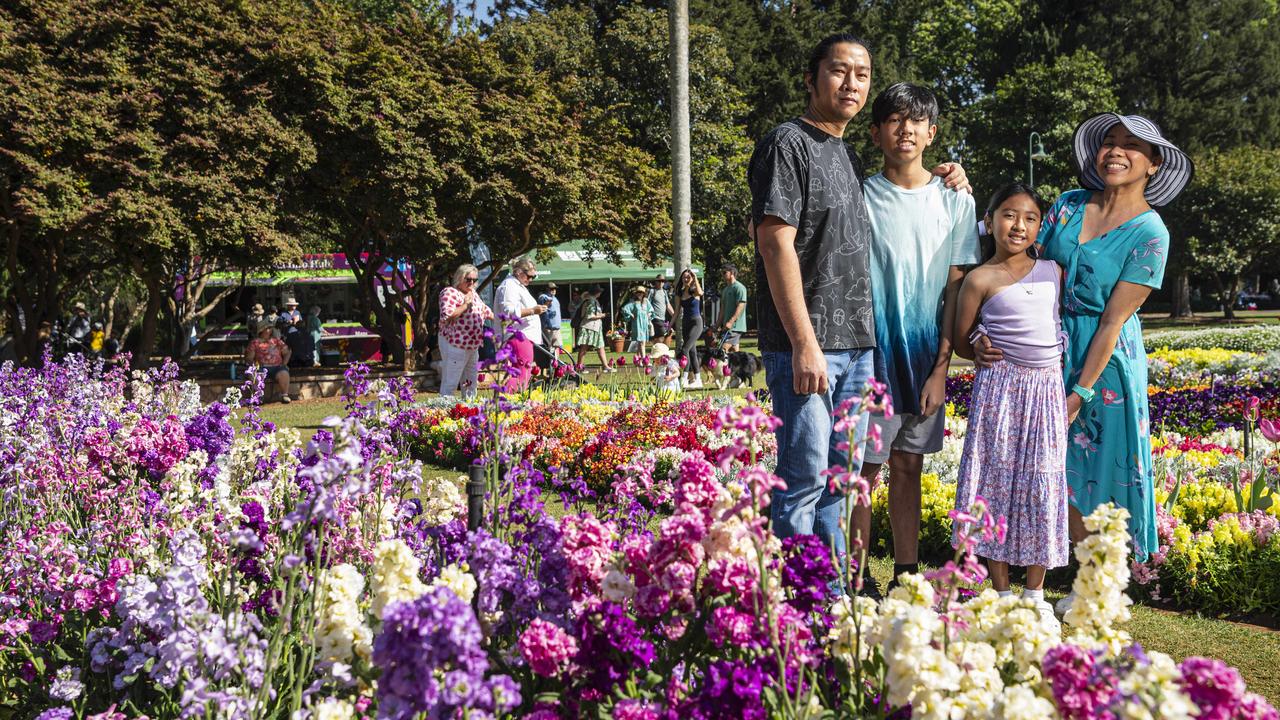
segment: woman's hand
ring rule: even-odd
[[[1081,396],[1074,392],[1069,392],[1067,398],[1066,404],[1067,416],[1067,422],[1069,426],[1075,421],[1081,410],[1083,405],[1083,400]]]

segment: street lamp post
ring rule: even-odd
[[[1034,168],[1033,164],[1035,160],[1044,160],[1049,157],[1045,150],[1039,133],[1033,130],[1028,137],[1028,184],[1033,188],[1035,187],[1034,176]]]

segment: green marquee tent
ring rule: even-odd
[[[550,261],[538,263],[538,283],[554,282],[558,284],[577,283],[592,281],[605,282],[610,280],[621,281],[651,280],[660,272],[670,280],[674,280],[674,271],[670,263],[653,267],[647,266],[638,259],[630,249],[623,249],[618,252],[618,263],[613,263],[604,253],[584,251],[582,243],[571,241],[552,248]],[[701,269],[694,267],[695,273],[701,275]]]

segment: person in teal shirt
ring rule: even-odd
[[[721,349],[726,353],[739,351],[742,334],[746,331],[746,315],[747,291],[744,285],[737,280],[737,267],[728,263],[722,269],[723,286],[720,293],[720,330],[724,332],[721,342]]]
[[[651,337],[653,328],[653,319],[652,310],[647,296],[648,292],[646,287],[638,286],[631,291],[631,299],[621,308],[621,315],[625,323],[630,342],[628,348],[629,352],[637,352],[641,355],[647,355],[647,344]]]
[[[1162,286],[1170,236],[1155,207],[1161,207],[1176,197],[1191,179],[1193,171],[1189,157],[1163,136],[1158,126],[1147,118],[1104,113],[1084,121],[1075,132],[1074,147],[1083,189],[1065,192],[1046,213],[1039,237],[1043,255],[1064,268],[1062,323],[1070,341],[1064,359],[1064,378],[1068,393],[1067,476],[1070,494],[1070,535],[1075,543],[1087,537],[1082,518],[1101,504],[1112,503],[1129,510],[1129,529],[1136,558],[1141,562],[1158,549],[1148,403],[1148,368],[1138,311],[1152,290]],[[995,347],[982,351],[978,360],[988,364],[1002,357]],[[1060,601],[1057,609],[1064,614],[1074,601],[1074,593]]]

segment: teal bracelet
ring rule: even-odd
[[[1081,397],[1083,401],[1088,402],[1092,400],[1096,393],[1092,388],[1085,388],[1078,384],[1075,384],[1071,391]]]

